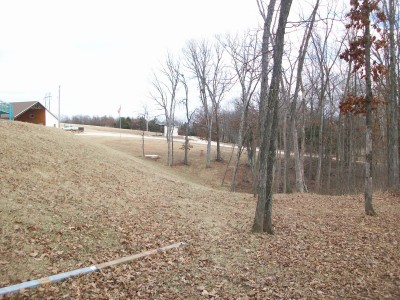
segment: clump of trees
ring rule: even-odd
[[[309,16],[291,14],[287,24],[292,0],[282,0],[278,6],[275,0],[267,2],[256,0],[263,23],[263,27],[235,35],[218,36],[211,40],[189,41],[177,60],[181,62],[179,72],[186,83],[178,82],[176,93],[177,108],[190,92],[191,103],[199,103],[196,113],[183,126],[188,133],[200,136],[208,141],[205,165],[211,167],[210,147],[212,141],[217,142],[217,160],[223,159],[219,152],[219,142],[235,143],[236,148],[231,171],[230,191],[235,191],[239,177],[238,168],[251,168],[253,176],[253,193],[258,196],[258,204],[253,230],[272,232],[270,213],[273,192],[313,192],[335,194],[352,193],[364,190],[366,197],[366,213],[371,215],[375,213],[372,207],[372,193],[374,189],[399,187],[399,116],[400,57],[399,4],[398,0],[351,0],[347,3],[339,1],[315,0],[309,4]],[[243,152],[248,153],[245,166],[240,160]]]

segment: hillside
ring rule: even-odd
[[[375,195],[374,202],[378,217],[364,217],[362,196],[331,197],[314,195],[276,195],[274,205],[274,220],[276,235],[270,236],[250,233],[256,200],[250,195],[229,193],[196,184],[157,165],[98,143],[93,139],[86,139],[56,129],[16,122],[0,121],[0,154],[2,166],[0,177],[0,216],[1,232],[0,255],[0,287],[79,268],[182,241],[188,242],[187,246],[81,277],[27,291],[6,298],[69,299],[172,299],[241,298],[400,298],[400,229],[398,223],[400,216],[400,199],[389,193]]]

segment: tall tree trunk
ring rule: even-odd
[[[298,135],[296,123],[297,115],[296,111],[297,105],[297,100],[301,86],[301,79],[304,62],[307,51],[308,45],[311,35],[314,26],[315,18],[319,5],[320,0],[317,0],[312,13],[311,18],[311,22],[308,24],[306,32],[304,34],[303,40],[299,52],[299,59],[297,71],[297,77],[294,95],[290,110],[291,122],[291,127],[294,158],[295,166],[296,184],[297,192],[304,193],[306,189],[303,173],[304,175],[304,165],[301,163],[303,162],[300,158],[298,143]]]
[[[336,152],[336,163],[335,174],[336,180],[335,182],[336,186],[336,190],[338,190],[339,184],[341,180],[340,180],[343,176],[343,152],[342,148],[343,144],[342,138],[343,134],[342,132],[343,128],[342,123],[342,115],[340,111],[339,113],[339,119],[337,123],[338,124],[337,128],[337,132],[336,139],[337,137]]]
[[[210,168],[211,166],[211,153],[212,129],[212,115],[210,115],[208,121],[207,125],[208,133],[208,140],[207,147],[206,164],[206,168]]]
[[[275,7],[276,0],[271,0],[268,6],[267,15],[265,15],[259,4],[260,12],[262,13],[264,20],[262,47],[261,85],[260,89],[259,120],[260,148],[258,153],[257,166],[258,180],[254,180],[254,196],[260,194],[265,195],[266,183],[266,130],[265,126],[267,110],[267,101],[268,79],[269,54],[270,30]],[[253,227],[253,232],[263,232],[264,214],[266,202],[264,197],[263,199],[258,199]],[[261,147],[263,147],[263,151],[261,151]]]
[[[324,120],[324,116],[325,96],[326,92],[327,82],[329,78],[329,74],[324,74],[324,68],[321,66],[320,68],[322,76],[321,79],[320,105],[319,110],[319,125],[318,148],[318,159],[316,177],[316,191],[319,192],[321,188],[321,184],[322,166],[324,146],[323,142]],[[324,80],[324,75],[328,77]]]
[[[296,187],[298,192],[303,193],[305,192],[304,186],[305,186],[302,169],[301,167],[302,167],[300,159],[300,155],[298,143],[298,135],[296,125],[296,121],[292,120],[291,124],[292,128],[292,134],[293,142],[292,140],[293,145],[293,149],[295,166],[296,183]]]
[[[189,137],[189,124],[188,121],[185,125],[185,137],[184,154],[184,165],[188,165],[188,154],[189,140],[188,135]]]
[[[395,42],[394,36],[395,16],[395,0],[389,0],[389,48],[390,64],[389,62],[390,93],[388,109],[389,114],[388,118],[389,122],[388,131],[388,179],[389,187],[395,186],[399,184],[399,142],[397,96],[396,67]]]
[[[287,125],[288,121],[288,117],[286,113],[285,114],[284,118],[283,133],[284,153],[284,162],[283,183],[283,193],[287,193],[290,189],[290,184],[288,175],[288,171],[290,158],[290,144],[288,132],[288,127]]]
[[[174,162],[174,144],[173,131],[174,127],[172,127],[171,138],[171,166],[173,166]]]
[[[301,143],[300,158],[299,156],[300,162],[299,164],[301,169],[302,174],[304,191],[308,193],[308,189],[305,180],[304,167],[305,147],[306,143],[305,138],[305,118],[306,108],[305,97],[304,88],[302,88],[302,110],[301,129]]]
[[[274,62],[270,87],[268,94],[268,106],[269,110],[266,119],[268,121],[263,124],[265,136],[260,146],[260,154],[266,153],[260,156],[259,189],[257,205],[253,227],[253,231],[258,232],[266,232],[270,234],[274,233],[272,225],[272,204],[273,190],[274,168],[276,153],[276,136],[278,124],[278,111],[279,85],[281,78],[282,59],[284,47],[284,43],[285,29],[292,2],[292,0],[282,0],[280,13],[273,54]],[[259,211],[260,208],[264,208],[264,211]],[[266,182],[261,181],[266,178]],[[263,69],[262,72],[268,71]]]
[[[348,120],[349,121],[348,126],[348,142],[347,146],[348,146],[347,150],[348,156],[348,165],[347,163],[348,169],[348,179],[347,177],[348,190],[352,190],[353,180],[353,152],[355,152],[353,148],[354,143],[353,142],[353,123],[354,119],[352,114],[347,114]]]
[[[216,125],[217,145],[217,155],[216,160],[218,161],[222,161],[221,151],[220,144],[220,124],[218,110],[219,112],[219,108],[217,105],[215,114],[216,122],[215,126]]]
[[[247,116],[248,110],[248,104],[245,108],[244,106],[242,112],[240,122],[238,135],[237,146],[236,157],[234,169],[233,176],[230,189],[231,192],[235,192],[236,188],[237,175],[242,151],[243,143],[243,139],[244,129],[246,125]]]
[[[329,142],[328,147],[329,145],[328,154],[328,159],[327,186],[327,192],[329,192],[331,188],[331,179],[332,161],[332,157],[333,139],[333,131],[332,127],[333,127],[332,115],[331,115],[329,127]]]
[[[325,96],[322,96],[321,101],[320,114],[319,119],[320,117],[318,144],[318,160],[316,178],[316,191],[319,192],[321,188],[321,178],[322,170],[323,150],[323,139],[324,119],[324,102]]]
[[[276,165],[277,171],[277,175],[276,175],[278,179],[277,190],[276,192],[278,193],[281,191],[282,173],[282,157],[280,149],[282,149],[282,134],[281,130],[278,130],[278,138],[277,155],[277,161]]]
[[[365,198],[365,210],[366,214],[372,216],[376,214],[373,207],[372,203],[373,185],[372,164],[373,160],[372,143],[372,99],[373,101],[371,78],[371,60],[370,55],[372,42],[370,32],[370,24],[368,23],[365,27],[364,35],[365,41],[365,69],[366,91],[366,142],[365,175],[365,188],[364,192]],[[368,18],[369,20],[369,13]]]
[[[168,118],[166,122],[167,130],[166,128],[167,138],[167,145],[168,151],[167,164],[168,166],[172,166],[172,152],[171,135],[171,128],[170,121]]]
[[[309,180],[311,183],[314,179],[313,168],[313,161],[314,141],[314,112],[313,97],[311,97],[310,102],[310,106],[309,129],[309,155],[308,174]]]

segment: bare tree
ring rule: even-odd
[[[161,67],[160,72],[160,76],[157,76],[154,72],[154,79],[152,83],[154,90],[151,94],[151,97],[163,111],[166,122],[167,134],[168,158],[167,162],[168,166],[173,166],[173,135],[175,110],[177,99],[178,86],[180,81],[180,65],[178,61],[174,59],[172,55],[168,53],[165,63]]]
[[[257,33],[246,32],[243,36],[239,37],[237,34],[235,37],[227,36],[224,41],[221,41],[231,58],[231,63],[235,74],[235,78],[240,87],[241,94],[240,97],[240,106],[241,112],[239,128],[237,139],[236,159],[233,174],[230,190],[235,192],[237,176],[241,154],[242,153],[245,130],[247,125],[247,120],[248,112],[251,101],[260,81],[260,48]]]
[[[304,174],[304,169],[303,160],[301,159],[298,144],[298,134],[296,125],[296,121],[297,101],[302,83],[301,81],[304,62],[307,53],[308,45],[314,25],[316,14],[319,6],[320,0],[317,0],[311,15],[307,23],[307,27],[305,32],[303,38],[299,51],[297,71],[297,77],[296,82],[295,89],[292,102],[290,108],[290,114],[291,128],[294,157],[295,164],[296,186],[298,192],[302,193],[307,191],[307,187],[305,183]]]
[[[389,56],[390,60],[389,67],[389,80],[390,78],[389,87],[390,93],[388,109],[388,181],[390,188],[399,184],[399,150],[398,107],[397,98],[398,96],[396,74],[396,55],[395,51],[396,47],[395,42],[395,9],[395,0],[389,0]]]
[[[216,117],[217,129],[217,159],[221,159],[220,155],[219,140],[219,125],[218,114],[221,102],[230,85],[230,81],[223,60],[223,50],[221,46],[217,44],[213,45],[204,40],[200,42],[192,41],[188,42],[184,52],[186,59],[186,66],[197,80],[198,87],[203,110],[206,121],[208,142],[207,145],[207,157],[206,166],[207,168],[211,167],[211,147],[213,122],[214,116]]]
[[[282,0],[274,48],[273,59],[274,62],[271,81],[268,93],[268,97],[264,99],[260,99],[264,109],[260,109],[260,134],[261,134],[259,179],[258,188],[258,198],[253,227],[253,232],[266,232],[270,234],[274,233],[272,225],[272,203],[273,189],[274,165],[276,154],[276,137],[278,121],[278,104],[279,88],[281,76],[282,59],[284,47],[284,41],[286,24],[292,2],[292,0]],[[263,62],[262,67],[262,82],[268,70]],[[261,97],[266,96],[267,92],[262,90],[266,87],[266,83],[261,83]],[[268,13],[275,8],[272,0],[268,8]],[[263,38],[263,50],[269,45],[264,45],[264,40]],[[264,30],[267,28],[264,22]],[[268,54],[263,51],[262,55]]]
[[[318,149],[318,162],[316,176],[316,190],[319,191],[321,187],[322,165],[324,150],[324,135],[325,119],[324,117],[327,91],[331,77],[331,72],[336,63],[336,61],[340,54],[343,43],[342,41],[339,45],[339,49],[329,49],[329,40],[332,36],[331,34],[335,24],[335,20],[324,19],[325,28],[324,37],[316,33],[312,34],[312,41],[315,51],[314,53],[316,57],[320,73],[319,77],[320,81],[318,100],[319,100],[319,122]]]
[[[186,117],[185,130],[185,142],[183,148],[184,146],[184,164],[186,165],[190,164],[188,162],[188,151],[190,150],[189,139],[189,134],[190,124],[193,116],[196,110],[194,110],[190,112],[189,109],[189,91],[187,83],[185,78],[183,74],[181,74],[181,78],[180,80],[184,87],[185,93],[185,97],[183,101],[185,108]]]
[[[196,78],[200,95],[200,98],[203,110],[206,121],[207,131],[207,137],[208,141],[207,146],[206,167],[211,167],[211,138],[213,117],[213,113],[214,109],[213,104],[210,100],[207,93],[207,80],[209,75],[210,69],[210,65],[212,60],[211,53],[211,48],[208,43],[204,40],[199,43],[199,42],[193,40],[188,42],[184,51],[186,66],[191,72],[195,78]]]
[[[364,35],[365,51],[365,70],[366,92],[366,151],[365,174],[365,210],[367,215],[374,215],[376,214],[373,208],[372,203],[373,184],[372,179],[372,112],[372,104],[373,96],[372,92],[371,73],[371,48],[372,40],[370,32],[370,25],[369,21],[370,17],[370,13],[368,9],[365,9],[364,13],[368,21],[365,25]],[[367,2],[366,0],[363,2]]]
[[[213,58],[208,80],[206,81],[206,85],[209,97],[211,100],[214,111],[216,129],[217,141],[217,155],[216,160],[221,161],[222,159],[220,145],[220,122],[219,115],[221,102],[227,92],[231,86],[231,79],[229,74],[228,69],[223,60],[224,56],[224,49],[220,43],[214,43],[212,49],[213,54]]]

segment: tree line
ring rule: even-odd
[[[155,118],[148,120],[143,116],[136,117],[127,117],[115,118],[111,116],[99,116],[79,115],[69,117],[64,117],[62,121],[65,123],[80,124],[97,126],[119,128],[120,126],[120,120],[121,122],[121,129],[128,129],[155,132],[160,132],[161,128],[159,124],[159,120]]]

